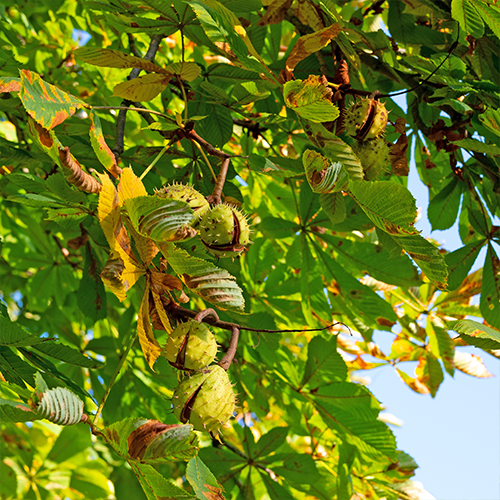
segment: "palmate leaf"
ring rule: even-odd
[[[471,35],[475,38],[481,38],[484,33],[484,24],[478,11],[475,7],[476,2],[471,0],[452,0],[451,5],[451,13],[453,18],[459,22],[461,28],[466,33]]]
[[[44,128],[50,130],[71,116],[79,109],[88,107],[88,105],[83,101],[42,80],[38,74],[27,70],[20,70],[22,88],[19,95],[24,106],[29,115]]]
[[[481,249],[488,240],[484,239],[478,241],[474,241],[446,255],[445,260],[449,270],[448,285],[450,290],[456,290],[467,276]]]
[[[184,250],[177,248],[173,249],[169,247],[163,246],[161,250],[163,254],[167,259],[168,263],[183,282],[191,291],[205,300],[223,309],[244,310],[244,300],[242,291],[238,285],[235,278],[225,270],[218,267],[211,263],[192,256]]]
[[[343,194],[342,192],[336,192],[334,193],[324,193],[319,196],[319,201],[322,208],[330,220],[333,225],[340,223],[344,221],[346,217],[346,207]]]
[[[85,62],[96,66],[114,68],[139,68],[149,72],[168,74],[169,71],[146,59],[134,56],[115,50],[100,48],[86,47],[82,47],[74,51],[74,55]]]
[[[381,407],[372,394],[364,387],[357,384],[345,382],[336,382],[326,386],[320,387],[317,392],[308,396],[326,423],[362,452],[374,458],[380,458],[384,456],[394,460],[396,454],[396,444],[394,436],[387,425],[377,420],[377,417]]]
[[[103,367],[105,363],[86,356],[74,348],[67,345],[52,341],[53,342],[46,342],[32,347],[34,349],[44,354],[60,361],[78,366],[95,369]]]
[[[25,384],[32,386],[34,385],[34,377],[36,370],[19,356],[13,352],[11,348],[4,346],[0,346],[0,369],[6,381],[10,383],[13,383],[21,387],[25,387]]]
[[[464,188],[464,182],[460,181],[458,177],[454,175],[452,180],[438,193],[434,197],[429,203],[427,215],[433,230],[444,230],[449,228],[454,224],[457,217],[461,199],[462,192]]]
[[[321,123],[335,120],[339,115],[339,109],[331,102],[332,90],[324,84],[319,76],[311,75],[306,81],[296,80],[288,82],[284,85],[283,92],[285,103],[288,107],[294,110],[300,116],[313,122]]]
[[[456,332],[469,344],[484,349],[500,349],[500,331],[494,329],[486,325],[478,323],[472,320],[463,319],[465,320],[451,321],[447,321],[447,328]]]
[[[0,345],[16,347],[36,345],[47,341],[47,339],[31,334],[16,322],[12,322],[9,317],[0,316]]]

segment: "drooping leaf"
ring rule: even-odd
[[[332,223],[334,225],[340,223],[344,221],[346,217],[346,207],[343,194],[342,192],[335,192],[333,193],[324,193],[320,195],[319,200],[322,208]]]
[[[37,419],[36,413],[32,411],[28,405],[21,403],[7,400],[0,398],[0,423],[7,423],[26,422],[31,421]]]
[[[288,82],[284,85],[283,93],[286,105],[302,117],[313,122],[325,122],[335,120],[339,114],[339,110],[331,101],[332,91],[319,76],[311,75],[306,81],[296,80]]]
[[[29,346],[38,344],[46,341],[47,340],[36,335],[31,334],[16,322],[11,321],[9,317],[0,316],[0,345],[17,347],[22,346]]]
[[[190,82],[196,79],[201,73],[201,69],[199,65],[193,62],[178,62],[176,63],[172,63],[167,66],[166,69],[168,72],[180,77],[182,79]]]
[[[244,300],[241,288],[238,285],[235,278],[225,270],[217,267],[211,263],[195,257],[190,256],[185,250],[177,248],[172,250],[161,249],[163,253],[174,270],[183,282],[192,292],[211,303],[216,305],[222,309],[244,310]]]
[[[478,240],[480,241],[475,241],[446,255],[445,260],[448,267],[449,274],[448,281],[449,289],[454,290],[458,288],[466,277],[475,261],[479,253],[479,252],[486,242],[486,240]]]
[[[432,225],[433,230],[444,230],[450,228],[454,223],[457,217],[458,211],[460,205],[461,195],[463,187],[463,182],[460,181],[457,176],[454,176],[452,180],[438,193],[432,199],[429,203],[428,208],[428,218]]]
[[[194,236],[196,232],[191,229],[190,223],[194,220],[193,211],[187,203],[183,201],[156,197],[142,196],[126,200],[125,203],[133,225],[138,233],[157,242],[178,241]]]
[[[471,35],[475,38],[481,38],[484,33],[484,24],[478,11],[475,6],[476,2],[469,0],[452,0],[451,5],[451,13],[454,19],[458,21],[461,27],[466,33]]]

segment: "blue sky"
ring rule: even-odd
[[[392,368],[386,367],[364,373],[372,379],[369,388],[386,407],[387,411],[404,421],[403,427],[392,427],[397,439],[399,448],[410,454],[420,466],[414,479],[422,482],[425,488],[438,500],[500,500],[500,383],[500,361],[482,350],[469,347],[461,350],[482,356],[488,371],[495,376],[487,379],[479,379],[456,371],[453,379],[447,375],[435,398],[414,393],[401,380]],[[432,231],[425,211],[428,204],[428,190],[419,178],[413,158],[410,167],[408,187],[417,200],[417,206],[422,207],[423,212],[417,226],[424,237],[431,236],[450,251],[462,246],[459,236],[457,223],[447,231]],[[377,332],[374,339],[387,351],[394,337],[386,332]],[[473,268],[477,269],[483,265],[485,253],[481,252]],[[402,108],[406,110],[406,100],[403,95],[395,99]]]

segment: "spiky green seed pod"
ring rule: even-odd
[[[211,364],[215,358],[217,351],[217,344],[214,335],[206,325],[194,320],[190,320],[179,325],[171,332],[165,348],[165,355],[170,364],[179,369],[186,370],[197,370]]]
[[[357,141],[356,140],[352,147],[354,151],[360,160],[364,171],[366,180],[372,180],[378,178],[383,172],[389,161],[389,148],[385,139],[383,138],[377,138],[361,142]]]
[[[194,213],[195,219],[199,220],[209,208],[209,204],[204,196],[191,186],[182,184],[175,184],[174,184],[163,187],[155,192],[156,195],[163,198],[169,198],[183,201],[189,204]]]
[[[246,249],[249,242],[250,231],[248,223],[245,217],[239,210],[232,206],[225,204],[220,204],[213,207],[205,213],[200,222],[200,234],[202,242],[210,252],[220,257],[233,257],[241,255]]]
[[[212,365],[194,373],[182,380],[175,390],[172,401],[174,414],[182,423],[191,423],[196,430],[203,431],[217,431],[228,422],[233,413],[235,405],[235,397],[233,389],[226,371],[218,365]]]
[[[350,107],[347,111],[344,119],[345,131],[347,134],[361,141],[373,139],[380,136],[385,130],[388,120],[388,112],[384,104],[374,99],[363,99]]]

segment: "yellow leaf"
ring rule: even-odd
[[[103,186],[99,195],[98,208],[98,218],[102,229],[111,249],[117,251],[117,242],[115,234],[115,229],[118,224],[120,215],[119,212],[119,202],[116,190],[112,182],[107,174],[97,174],[102,185]]]
[[[154,371],[153,368],[154,363],[161,353],[161,348],[154,336],[149,317],[149,294],[150,290],[149,283],[147,283],[145,289],[138,316],[137,325],[139,342],[146,360],[150,368]]]
[[[126,221],[127,228],[134,242],[137,251],[141,260],[145,267],[149,266],[149,265],[158,252],[159,250],[154,241],[138,233],[130,222],[131,221]]]
[[[136,266],[133,261],[127,258],[124,261],[117,253],[112,252],[101,272],[100,276],[105,285],[110,289],[121,302],[126,299],[126,293],[145,272],[143,268]]]
[[[149,196],[141,180],[136,176],[131,168],[127,166],[122,172],[118,189],[119,203],[121,207],[125,201],[125,200],[135,198],[141,196]]]
[[[201,73],[201,68],[196,63],[192,62],[176,62],[178,63],[173,63],[167,66],[166,69],[169,72],[179,76],[182,79],[190,82],[197,78]]]
[[[286,64],[287,71],[293,71],[297,64],[311,54],[320,50],[325,47],[329,43],[331,39],[337,36],[341,31],[341,26],[336,22],[335,24],[311,34],[300,37],[297,41],[288,57]]]
[[[138,77],[132,80],[121,83],[115,86],[113,95],[134,101],[149,101],[153,99],[166,88],[172,76],[170,73],[165,75],[153,73]]]
[[[157,293],[152,292],[156,310],[163,326],[168,335],[172,332],[172,328],[169,320],[160,297]]]

